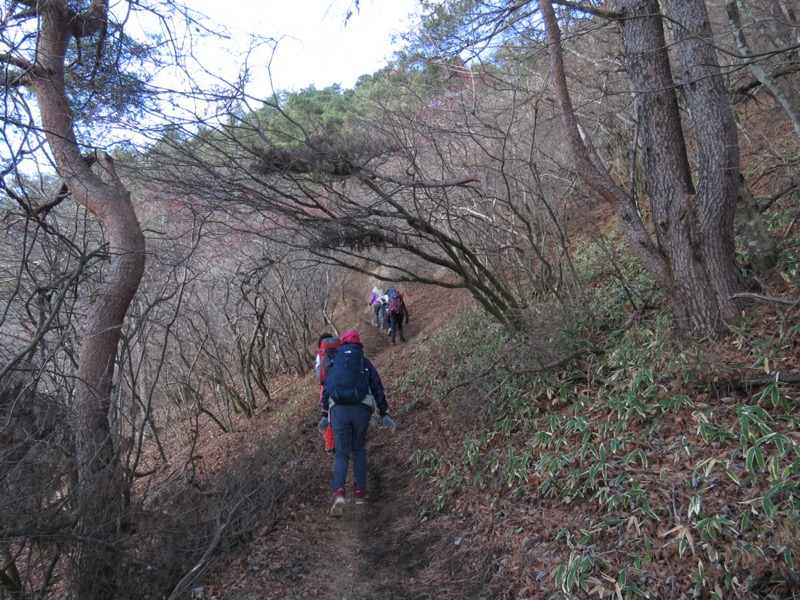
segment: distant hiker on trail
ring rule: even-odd
[[[373,287],[372,293],[369,302],[372,313],[372,327],[384,327],[385,312],[382,308],[382,303],[380,299],[384,294],[382,288],[377,287]]]
[[[326,376],[326,372],[332,364],[337,349],[340,343],[338,338],[328,332],[324,332],[318,337],[317,350],[318,348],[315,364],[315,371],[320,383],[320,401],[322,398]],[[330,426],[324,430],[319,431],[323,435],[325,446],[325,451],[331,455],[335,449],[335,444],[333,428]]]
[[[389,288],[384,296],[381,297],[381,301],[383,304],[384,323],[384,327],[388,334],[390,330],[390,320],[388,314],[388,304],[391,298],[397,290],[394,288]]]
[[[380,308],[381,320],[381,327],[386,330],[389,331],[389,321],[388,317],[386,313],[386,309],[389,299],[388,293],[380,296],[379,299],[381,304]]]
[[[355,331],[343,332],[332,366],[327,373],[320,403],[323,413],[318,425],[319,431],[325,431],[331,424],[334,431],[336,448],[334,466],[331,504],[329,514],[333,517],[342,517],[346,497],[345,486],[350,458],[352,452],[354,500],[356,504],[366,503],[367,483],[366,436],[372,413],[377,405],[383,426],[394,432],[395,424],[388,414],[388,407],[381,378],[374,366],[364,355],[359,334]]]
[[[403,318],[408,325],[409,317],[409,313],[404,301],[402,292],[396,291],[390,296],[387,308],[387,315],[390,324],[389,335],[392,345],[395,345],[396,334],[398,333],[402,343],[406,341],[403,331]]]

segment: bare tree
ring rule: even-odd
[[[488,73],[464,70],[429,78],[423,88],[411,75],[394,77],[390,94],[381,94],[381,81],[348,97],[353,106],[342,132],[300,120],[290,111],[292,99],[275,98],[263,109],[233,116],[224,124],[206,128],[189,142],[165,143],[152,150],[150,160],[163,184],[179,182],[185,193],[223,209],[241,223],[252,223],[249,232],[311,253],[325,264],[356,270],[394,282],[415,281],[469,290],[483,307],[501,322],[516,322],[531,296],[562,292],[568,242],[564,193],[547,185],[534,159],[549,137],[545,131],[554,124],[552,103],[533,100],[524,85],[535,86],[537,81],[506,85],[496,78],[501,94],[487,86]]]
[[[776,100],[791,123],[796,135],[800,138],[800,98],[797,91],[797,86],[800,75],[800,56],[797,45],[797,31],[800,24],[795,8],[789,2],[750,3],[746,4],[740,0],[726,0],[725,4],[734,41],[744,63],[757,82],[769,90]],[[748,35],[748,29],[755,35]]]
[[[642,164],[653,215],[655,242],[651,239],[634,207],[633,198],[621,189],[605,169],[593,160],[591,149],[582,138],[567,88],[560,32],[551,1],[540,3],[550,46],[555,89],[580,176],[616,207],[634,250],[665,293],[673,309],[680,330],[714,338],[740,314],[741,306],[734,294],[743,286],[735,260],[733,241],[733,220],[739,184],[739,160],[736,130],[715,54],[707,13],[703,1],[665,6],[671,17],[677,52],[686,80],[682,89],[689,109],[698,147],[697,188],[693,180],[686,144],[658,2],[619,2],[617,13],[626,50],[626,64],[636,99]]]
[[[69,90],[66,81],[68,51],[71,43],[94,42],[99,52],[108,34],[108,3],[97,0],[78,10],[63,0],[45,3],[21,2],[13,4],[3,28],[14,22],[35,23],[35,45],[18,45],[15,52],[3,56],[11,70],[6,71],[6,86],[30,86],[36,98],[41,122],[55,165],[68,193],[96,216],[105,229],[108,241],[107,265],[102,283],[86,318],[76,376],[73,417],[77,475],[75,493],[77,505],[75,531],[76,544],[73,559],[72,595],[80,598],[113,596],[116,583],[116,558],[113,544],[121,510],[116,454],[108,420],[116,354],[123,320],[143,274],[145,243],[128,192],[119,178],[109,154],[100,151],[84,154],[76,136]],[[21,53],[32,50],[27,57]]]
[[[308,369],[311,327],[318,296],[301,294],[293,282],[248,297],[238,287],[270,251],[262,244],[247,244],[253,251],[245,257],[237,226],[209,225],[208,215],[185,209],[193,203],[149,182],[129,153],[119,150],[114,160],[99,148],[122,138],[129,108],[139,117],[145,139],[168,138],[178,129],[141,117],[150,107],[157,91],[149,88],[135,59],[156,57],[124,34],[125,10],[156,11],[159,4],[110,5],[106,2],[63,2],[11,2],[1,15],[0,40],[4,45],[4,103],[2,207],[6,233],[2,263],[1,401],[0,506],[7,517],[0,529],[0,588],[20,595],[58,593],[80,598],[130,597],[146,589],[159,593],[180,577],[216,530],[204,517],[227,509],[205,495],[188,493],[202,476],[194,446],[209,425],[229,428],[237,412],[253,415],[260,395],[269,396],[269,377],[278,371]],[[166,444],[175,432],[188,443],[188,456],[174,456]],[[291,300],[301,320],[284,320],[278,299]],[[217,95],[194,89],[214,119]],[[259,324],[271,321],[287,328],[271,327],[272,339]],[[172,16],[194,17],[171,3]],[[183,123],[201,121],[202,115],[183,115]],[[177,544],[186,550],[178,554],[163,550]],[[145,234],[150,257],[144,274]],[[287,355],[276,358],[275,347],[282,347]],[[182,52],[177,33],[173,47]],[[138,530],[149,532],[144,544]]]
[[[4,216],[5,234],[2,240],[2,317],[0,331],[0,414],[0,507],[5,517],[0,533],[0,551],[3,555],[0,589],[15,590],[21,594],[29,592],[35,581],[42,593],[54,582],[53,565],[65,556],[66,544],[59,548],[45,541],[52,536],[67,537],[75,524],[71,517],[69,490],[75,486],[75,447],[70,415],[70,399],[74,394],[74,374],[79,358],[77,341],[85,303],[81,296],[82,282],[95,286],[104,254],[90,249],[94,244],[94,228],[83,207],[73,203],[53,207],[44,222],[35,214],[8,211]],[[27,195],[15,199],[37,206],[43,198],[32,181],[25,189]],[[36,551],[24,541],[39,539]],[[76,229],[86,234],[84,239],[75,234]],[[44,177],[43,184],[52,183],[52,178]]]

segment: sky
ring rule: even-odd
[[[355,12],[345,25],[344,14],[352,4],[350,0],[183,0],[186,5],[208,16],[210,20],[228,29],[231,35],[228,51],[230,60],[245,47],[243,40],[247,34],[254,33],[280,40],[270,65],[272,84],[276,90],[296,91],[313,84],[319,89],[336,83],[351,89],[360,75],[373,73],[383,67],[398,45],[392,45],[391,36],[412,25],[407,16],[415,10],[416,0],[360,0],[360,12]],[[265,73],[257,71],[254,82],[249,91],[255,95],[269,93],[268,81]]]

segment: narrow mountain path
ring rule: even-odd
[[[425,332],[419,327],[430,324],[426,314],[433,303],[429,300],[414,302],[414,288],[404,288],[413,320],[406,330],[407,342],[391,346],[384,330],[372,327],[366,301],[372,286],[367,279],[358,277],[363,283],[348,286],[336,321],[340,331],[354,329],[359,332],[367,355],[379,371],[385,386],[391,414],[396,415],[397,431],[393,434],[373,420],[368,435],[368,504],[358,506],[353,503],[350,488],[352,480],[352,464],[348,476],[348,497],[342,519],[330,518],[327,514],[333,458],[322,454],[320,437],[312,430],[313,441],[320,448],[318,460],[320,464],[313,487],[317,491],[307,507],[318,527],[315,559],[298,585],[292,597],[325,598],[347,600],[404,597],[403,582],[414,573],[419,557],[413,552],[398,552],[399,521],[413,504],[407,494],[413,494],[414,477],[408,461],[413,450],[409,447],[408,422],[396,414],[405,401],[395,391],[393,382],[404,374],[414,356],[414,345]],[[427,290],[425,295],[439,293],[443,290]]]
[[[368,435],[368,504],[355,506],[352,497],[352,464],[348,474],[348,498],[342,518],[336,520],[328,515],[333,458],[323,451],[323,441],[316,428],[320,410],[312,394],[298,419],[293,478],[300,486],[286,502],[276,522],[266,526],[239,554],[226,557],[211,576],[203,599],[234,600],[322,598],[336,600],[370,600],[376,598],[420,598],[408,592],[407,584],[420,574],[431,541],[411,534],[420,519],[420,482],[409,459],[413,453],[438,434],[434,415],[402,409],[411,400],[395,384],[418,359],[418,347],[448,321],[453,297],[458,297],[464,306],[471,301],[464,294],[432,286],[412,285],[402,287],[412,319],[406,330],[407,342],[391,346],[384,330],[372,327],[366,301],[375,282],[358,274],[351,279],[334,316],[339,333],[353,329],[360,333],[365,351],[381,375],[397,430],[394,435],[373,420]],[[277,406],[291,398],[276,395],[272,402]],[[264,419],[274,419],[278,411],[271,408]],[[255,427],[272,427],[269,420]]]

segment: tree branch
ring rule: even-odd
[[[759,206],[759,212],[762,213],[766,212],[774,203],[798,187],[798,182],[797,178],[792,178],[792,180],[783,188],[771,196],[767,200],[763,205]]]
[[[611,20],[616,20],[620,19],[625,15],[621,12],[607,10],[595,7],[572,2],[568,0],[554,0],[554,4],[562,6]]]
[[[794,300],[783,298],[767,296],[755,293],[747,293],[746,292],[733,294],[731,298],[741,298],[754,299],[791,306],[793,307],[800,306],[800,300]]]
[[[436,180],[425,180],[403,179],[396,178],[376,172],[366,168],[361,168],[361,171],[374,178],[387,182],[408,187],[439,188],[461,186],[471,183],[481,183],[481,179],[477,176],[473,176],[454,179]]]

